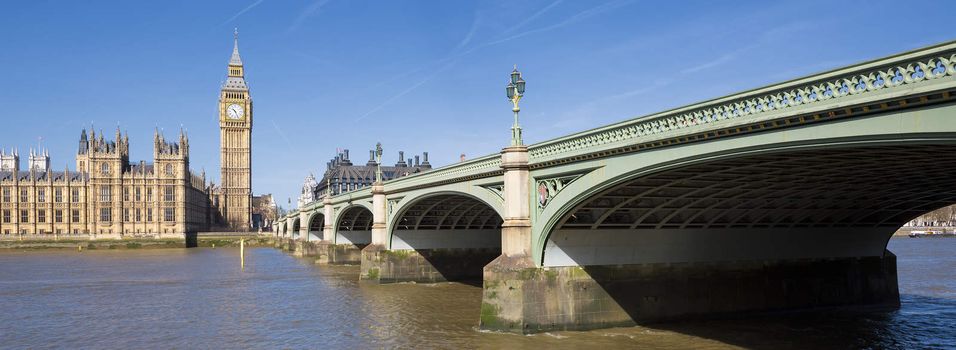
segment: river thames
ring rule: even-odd
[[[685,322],[579,332],[553,332],[528,336],[477,331],[476,327],[481,299],[481,287],[461,283],[370,285],[357,283],[358,266],[318,266],[271,248],[248,249],[245,270],[239,269],[239,249],[180,249],[68,251],[0,251],[0,347],[7,348],[546,348],[687,348],[714,349],[737,348],[796,349],[901,348],[952,348],[956,343],[956,238],[893,238],[888,246],[897,255],[902,309],[888,312],[833,312],[768,316],[752,319]]]

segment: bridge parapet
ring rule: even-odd
[[[586,154],[605,154],[609,152],[628,152],[646,148],[683,143],[738,133],[740,127],[745,126],[747,130],[777,127],[871,111],[874,107],[888,109],[902,105],[869,106],[903,96],[925,95],[942,91],[948,92],[956,86],[956,80],[939,78],[956,76],[956,42],[950,42],[781,83],[621,122],[529,146],[531,167],[542,167],[561,159],[575,160]],[[860,110],[853,110],[857,106],[867,106]],[[615,150],[621,146],[628,149]]]

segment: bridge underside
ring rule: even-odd
[[[415,202],[402,212],[393,225],[391,239],[391,250],[381,246],[370,245],[363,250],[362,279],[379,283],[412,281],[419,282],[462,281],[477,281],[481,279],[483,267],[500,255],[501,249],[500,229],[502,220],[495,210],[481,201],[468,196],[453,194],[444,194],[424,198]]]
[[[717,161],[665,171],[633,180],[590,198],[565,215],[548,240],[544,255],[544,266],[560,266],[788,259],[882,256],[888,237],[898,228],[916,216],[956,202],[956,178],[949,169],[956,169],[956,145],[915,145],[838,148],[758,155]]]
[[[373,215],[371,211],[363,207],[352,207],[340,214],[341,218],[335,233],[335,244],[342,245],[354,245],[360,249],[367,245],[371,242],[371,230],[373,219]]]
[[[483,328],[529,331],[596,328],[653,321],[734,313],[858,305],[898,307],[895,256],[884,249],[893,232],[915,216],[956,202],[956,143],[902,143],[891,146],[845,145],[841,147],[795,148],[775,153],[754,154],[703,162],[629,179],[581,201],[564,214],[550,234],[544,248],[542,269],[500,258],[485,268],[485,288],[481,322]]]

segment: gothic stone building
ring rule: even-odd
[[[31,151],[27,170],[20,168],[19,154],[15,151],[0,154],[0,231],[4,235],[18,234],[23,235],[44,234],[67,235],[87,234],[113,236],[120,235],[169,235],[208,229],[210,220],[210,194],[205,183],[205,175],[194,175],[189,170],[189,140],[182,131],[178,141],[169,143],[157,131],[154,137],[153,163],[130,163],[129,158],[129,139],[117,130],[114,140],[108,140],[92,131],[82,130],[76,160],[76,171],[54,171],[50,165],[50,157],[46,151]]]
[[[107,140],[102,133],[82,131],[76,159],[76,171],[51,169],[49,154],[44,150],[31,151],[28,168],[21,169],[18,151],[0,153],[0,235],[81,234],[113,236],[138,235],[158,236],[173,235],[180,237],[187,232],[227,229],[237,231],[249,231],[252,214],[251,175],[251,148],[252,102],[244,77],[244,71],[236,39],[228,67],[228,75],[220,93],[219,103],[221,186],[207,184],[205,174],[196,175],[189,170],[189,140],[182,130],[177,141],[168,143],[158,131],[154,134],[153,162],[129,162],[129,139],[117,129],[114,140]]]

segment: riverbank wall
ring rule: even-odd
[[[316,264],[357,265],[361,263],[362,249],[366,245],[342,244],[332,244],[326,241],[306,241],[287,238],[275,238],[273,246],[277,249],[291,253],[294,256],[302,258],[314,258]]]
[[[171,248],[212,247],[236,247],[240,246],[240,240],[245,240],[245,247],[270,247],[274,245],[274,238],[270,236],[262,236],[246,234],[199,234],[179,235],[179,238],[114,237],[107,238],[79,237],[74,236],[48,237],[33,237],[21,239],[13,238],[0,239],[0,250],[28,250],[57,249],[84,250],[107,249],[148,249]]]

